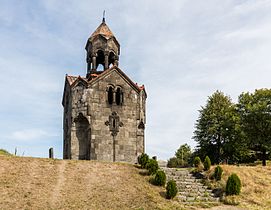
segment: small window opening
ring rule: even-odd
[[[116,103],[117,105],[121,105],[123,102],[123,94],[121,88],[117,88],[116,95]]]
[[[108,92],[108,103],[111,104],[113,103],[113,88],[111,87],[109,87]]]
[[[116,126],[116,122],[114,118],[113,120],[113,127],[115,130]]]

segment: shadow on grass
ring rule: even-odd
[[[140,169],[141,169],[141,166],[138,164],[134,164],[134,167]]]
[[[166,192],[165,191],[161,191],[160,193],[159,191],[160,196],[166,199],[167,199],[166,196]]]
[[[139,172],[140,175],[145,176],[149,176],[149,174],[148,170],[143,169],[142,168]]]

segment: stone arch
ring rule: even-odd
[[[121,87],[119,86],[116,87],[115,96],[115,101],[117,105],[122,105],[123,103],[123,92]]]
[[[96,66],[97,70],[101,70],[99,66],[100,65],[102,65],[104,70],[105,66],[105,54],[103,50],[100,49],[98,50],[97,51]]]
[[[109,67],[112,67],[115,63],[115,59],[116,57],[114,52],[112,50],[109,54],[108,61]]]
[[[114,86],[112,85],[108,85],[107,90],[106,88],[107,94],[107,100],[108,104],[112,105],[114,101]]]
[[[78,117],[75,118],[75,123],[76,135],[78,142],[78,159],[81,160],[89,160],[90,158],[90,143],[91,131],[90,127],[89,122],[86,117],[84,117],[82,113],[79,113]]]

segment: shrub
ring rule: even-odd
[[[214,178],[218,181],[221,180],[222,175],[223,171],[223,170],[219,165],[217,166],[216,166],[214,174]]]
[[[166,182],[166,175],[164,171],[160,170],[158,170],[155,175],[153,182],[154,184],[160,186],[164,186]]]
[[[149,160],[149,156],[147,154],[143,153],[138,157],[138,162],[141,166],[141,168],[146,168],[146,164],[147,164]]]
[[[174,180],[169,180],[171,181],[168,181],[166,188],[166,197],[167,199],[171,199],[175,197],[178,191],[176,183]]]
[[[198,156],[194,158],[194,166],[197,167],[201,164],[201,161],[200,156],[199,158]]]
[[[167,167],[172,168],[176,168],[180,167],[180,160],[178,158],[174,157],[173,157],[169,159],[167,163]]]
[[[241,190],[241,181],[237,174],[233,173],[234,174],[231,174],[228,178],[226,186],[226,195],[239,195]]]
[[[153,159],[149,159],[147,163],[145,168],[148,170],[149,174],[150,175],[155,174],[159,168],[158,163],[157,161]]]
[[[207,156],[206,155],[204,162],[204,170],[207,171],[210,169],[211,165],[211,161],[209,157]]]

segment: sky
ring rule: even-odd
[[[271,80],[271,0],[223,0],[173,0],[169,1],[155,0],[121,0],[117,1],[103,0],[44,0],[36,1],[0,0],[0,129],[1,133],[0,147],[14,153],[16,147],[18,156],[48,157],[48,148],[53,147],[56,158],[62,158],[62,119],[63,109],[61,105],[65,74],[82,76],[86,75],[85,45],[88,38],[101,22],[103,10],[106,10],[106,22],[120,43],[121,51],[119,66],[133,81],[145,85],[148,96],[147,101],[147,121],[145,133],[146,153],[165,160],[173,156],[180,145],[187,143],[193,148],[197,145],[192,138],[196,121],[199,115],[198,109],[205,105],[208,97],[217,90],[222,91],[236,102],[240,93],[262,88],[270,88]]]

